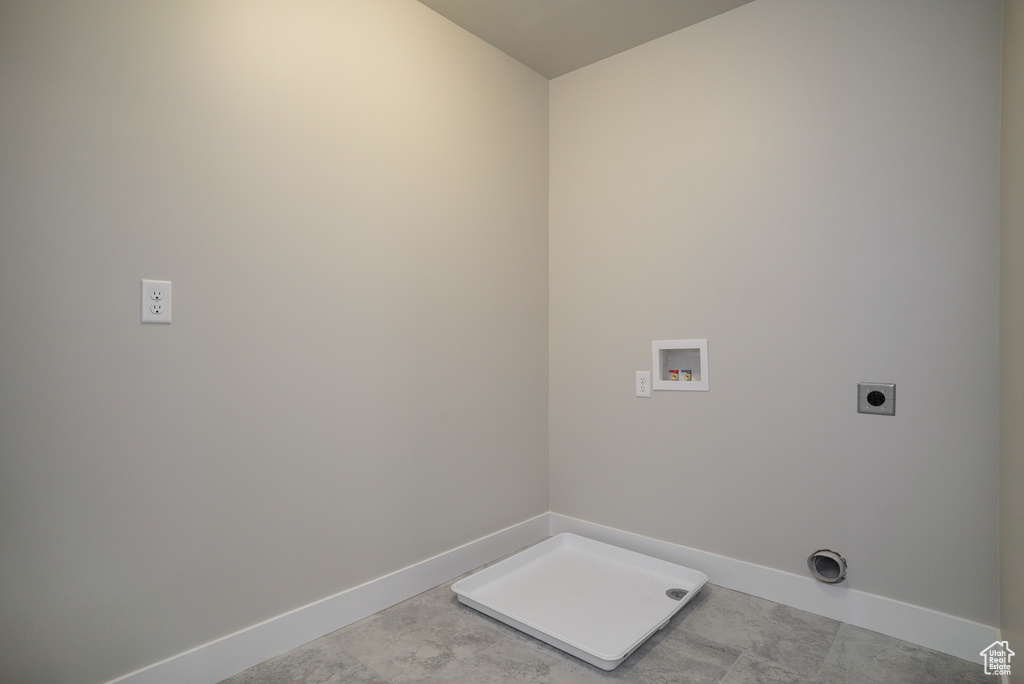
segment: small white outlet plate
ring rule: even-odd
[[[865,383],[858,383],[858,413],[895,416],[895,383]]]
[[[172,300],[171,293],[171,281],[148,280],[144,279],[141,282],[141,323],[171,323]]]
[[[651,371],[636,371],[636,397],[651,397]]]

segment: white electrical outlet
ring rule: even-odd
[[[651,397],[651,371],[636,371],[636,397]]]
[[[171,323],[171,281],[144,280],[144,278],[141,282],[141,323]]]

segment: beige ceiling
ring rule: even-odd
[[[725,12],[753,0],[418,0],[425,5],[546,77],[553,78]]]

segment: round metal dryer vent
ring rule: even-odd
[[[826,583],[834,584],[844,581],[847,571],[846,560],[839,554],[828,549],[821,549],[808,556],[807,563],[812,576],[816,579]]]

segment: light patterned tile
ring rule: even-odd
[[[282,684],[286,682],[290,684],[340,684],[352,682],[385,682],[378,678],[354,657],[327,637],[325,637],[300,647],[280,656],[264,662],[220,683],[223,684]],[[363,678],[349,679],[356,674]]]
[[[821,680],[815,677],[798,673],[775,664],[760,660],[748,653],[743,653],[721,684],[820,684]]]
[[[968,661],[861,628],[843,623],[821,670],[821,680],[834,684],[917,684],[921,682],[932,684],[993,684],[999,677],[985,676],[982,664]]]
[[[749,652],[761,660],[776,664],[794,672],[812,677],[817,675],[828,652],[840,623],[834,620],[714,585],[706,585],[693,601],[692,609],[683,616],[682,629],[702,636],[715,642]]]
[[[616,682],[632,684],[718,684],[739,655],[739,651],[706,641],[694,635],[685,635],[672,646],[661,646],[649,640],[614,670],[605,671],[531,637],[516,633],[454,669],[446,672],[440,681],[497,684],[505,682],[522,682],[526,684],[595,684]]]
[[[340,680],[339,684],[390,684],[390,682],[379,675],[371,669],[366,666],[344,677]]]
[[[472,682],[476,684],[547,684],[556,682],[568,684],[585,681],[579,679],[580,672],[579,667],[569,656],[554,652],[543,644],[524,635],[518,636],[510,635],[457,667],[450,669],[437,678],[437,682]]]
[[[718,684],[741,654],[738,649],[709,640],[700,635],[686,632],[671,622],[666,628],[653,636],[613,672],[613,680],[639,684]]]
[[[355,628],[332,635],[341,647],[389,681],[398,682],[415,681],[440,675],[507,636],[507,632],[498,626],[461,610],[453,602],[453,596],[447,587],[438,587],[384,611],[375,619]]]

